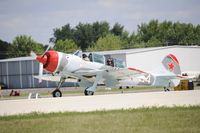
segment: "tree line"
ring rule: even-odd
[[[116,22],[113,26],[110,26],[108,22],[104,21],[103,22],[85,23],[79,23],[76,27],[71,27],[69,23],[59,28],[53,29],[53,37],[50,38],[51,41],[56,44],[54,49],[63,52],[73,52],[78,49],[82,49],[84,51],[99,51],[108,50],[125,49],[136,48],[155,47],[173,45],[200,45],[200,24],[196,25],[196,26],[190,23],[185,23],[166,21],[160,22],[157,20],[152,20],[147,23],[143,23],[139,25],[136,32],[129,33],[129,32],[125,30],[124,26]],[[0,40],[0,59],[6,58],[24,56],[28,56],[31,50],[38,54],[40,54],[44,51],[47,46],[43,44],[39,43],[34,40],[29,36],[23,35],[19,35],[10,43]]]

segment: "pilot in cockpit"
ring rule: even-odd
[[[83,54],[82,56],[83,60],[87,61],[91,61],[90,60],[86,54]]]
[[[112,66],[113,67],[114,66],[113,59],[112,58],[108,58],[107,60],[107,64],[108,66]]]

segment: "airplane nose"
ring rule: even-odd
[[[45,56],[38,56],[37,55],[36,60],[44,65],[47,63],[47,55],[43,55]]]
[[[58,52],[57,52],[53,50],[50,50],[47,52],[42,56],[37,56],[36,59],[38,62],[43,64],[45,66],[43,66],[45,70],[46,70],[53,73],[54,72],[55,72],[57,68],[59,61],[58,63],[59,57]]]

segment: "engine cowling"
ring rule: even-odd
[[[58,66],[59,62],[59,56],[58,52],[57,52],[53,50],[50,50],[47,52],[42,56],[37,56],[36,59],[37,61],[43,64],[43,68],[48,71],[53,73],[54,72],[55,72]]]

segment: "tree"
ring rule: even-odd
[[[130,43],[131,37],[129,37],[129,33],[126,31],[124,31],[120,37],[120,38],[122,42],[122,48],[127,49],[131,48],[132,47]]]
[[[59,40],[57,41],[55,46],[54,49],[58,51],[66,53],[70,53],[75,52],[78,48],[74,41],[69,39],[65,39],[67,40],[62,41],[64,40]]]
[[[196,27],[193,25],[189,23],[189,24],[177,22],[173,23],[170,21],[159,22],[156,20],[152,20],[148,23],[142,23],[142,24],[138,26],[138,33],[136,36],[140,37],[139,38],[138,42],[145,42],[147,45],[148,47],[150,41],[151,43],[150,47],[151,46],[157,45],[155,44],[153,45],[154,42],[159,42],[159,46],[162,46],[166,44],[171,45],[192,45],[197,43],[198,44],[197,42],[200,42],[198,41],[199,35],[199,30],[197,30],[198,24]]]
[[[8,58],[8,52],[10,45],[9,43],[4,41],[0,40],[0,59],[3,59]]]
[[[138,35],[133,32],[129,38],[129,43],[128,44],[129,48],[142,48],[146,47],[146,42],[145,44],[143,40],[141,40],[141,39]]]
[[[160,23],[158,28],[159,28],[157,37],[163,46],[167,43],[174,42],[175,38],[175,32],[173,28],[173,23],[170,21],[165,21],[161,23]]]
[[[56,41],[57,43],[57,40],[74,39],[74,34],[73,36],[74,31],[70,26],[70,24],[67,24],[61,27],[62,28],[57,28],[53,30],[54,32],[55,43]]]
[[[142,24],[138,26],[138,36],[140,39],[140,41],[144,41],[146,43],[153,37],[157,37],[158,29],[158,20],[151,20],[148,24],[144,23],[142,23]]]
[[[118,36],[120,40],[122,43],[120,47],[121,48],[132,48],[149,47],[169,45],[187,45],[200,44],[200,27],[199,25],[195,26],[191,24],[189,24],[177,22],[174,23],[170,21],[166,21],[160,22],[157,20],[152,20],[147,23],[141,23],[138,27],[137,32],[131,35],[126,31],[124,30],[124,26],[118,23],[115,23],[111,30],[108,22],[98,22],[98,21],[91,24],[89,23],[83,24],[85,23],[80,23],[72,29],[69,24],[65,25],[59,29],[54,29],[54,37],[56,41],[61,40],[69,39],[74,41],[77,46],[78,47],[79,47],[83,50],[95,48],[98,40],[101,38],[101,39],[105,37],[109,34],[113,34],[114,36]]]
[[[199,45],[200,47],[200,24],[199,24],[195,27],[194,32],[194,42],[192,42],[196,45]]]
[[[88,24],[85,24],[79,23],[76,27],[74,35],[75,41],[78,47],[79,47],[83,50],[87,50],[85,49],[93,44],[91,43],[94,43],[94,38],[92,25],[87,23]]]
[[[99,38],[104,37],[108,34],[112,33],[113,34],[117,36],[120,36],[124,43],[127,43],[128,41],[128,32],[124,31],[124,26],[120,25],[119,23],[115,23],[115,24],[111,30],[110,29],[109,23],[104,21],[102,22],[98,22],[98,21],[91,24],[89,23],[83,24],[85,23],[80,23],[76,26],[73,28],[72,29],[68,23],[60,28],[58,28],[54,29],[54,37],[51,38],[55,38],[55,42],[57,42],[59,40],[71,39],[72,40],[77,44],[77,47],[80,47],[83,51],[87,49],[89,47],[91,48],[96,43]]]
[[[104,37],[99,38],[95,45],[91,47],[88,48],[87,51],[96,51],[111,50],[116,50],[121,48],[122,42],[119,37],[112,34],[108,34]]]
[[[157,38],[153,37],[146,43],[145,47],[156,47],[161,46],[161,43]]]
[[[109,26],[108,22],[95,22],[92,24],[93,32],[94,40],[92,41],[96,42],[100,37],[105,37],[110,31],[109,30]]]
[[[193,25],[191,24],[182,24],[182,31],[183,33],[180,42],[179,40],[179,44],[186,45],[192,44],[191,43],[192,40],[193,42]]]
[[[115,23],[112,29],[111,28],[111,33],[112,33],[117,36],[121,36],[123,32],[124,28],[125,27],[119,24],[120,23]]]
[[[23,35],[19,35],[21,36],[17,36],[13,41],[11,44],[11,46],[9,50],[9,57],[16,57],[25,56],[29,56],[31,51],[33,51],[37,54],[42,54],[44,50],[43,47],[43,45],[36,42],[29,36]]]

